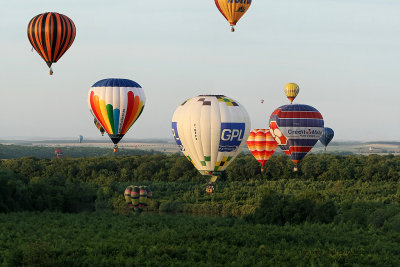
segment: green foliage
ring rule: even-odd
[[[5,266],[132,266],[140,265],[159,266],[207,266],[310,266],[314,265],[327,266],[337,265],[350,266],[400,266],[400,232],[395,231],[395,222],[389,225],[392,229],[369,229],[347,224],[324,224],[306,223],[298,225],[287,224],[283,226],[272,225],[250,224],[241,219],[218,217],[214,218],[177,215],[149,215],[133,216],[113,215],[109,213],[85,213],[73,214],[44,212],[40,213],[21,212],[23,213],[0,214],[0,265]]]
[[[6,160],[1,162],[1,166],[23,175],[28,178],[33,177],[49,177],[60,174],[67,178],[76,179],[87,182],[92,182],[105,185],[114,182],[139,181],[187,181],[196,179],[200,176],[194,167],[185,157],[178,154],[151,154],[146,155],[81,158],[77,159],[72,158],[56,159],[41,159],[30,157]],[[332,155],[326,154],[321,155],[313,154],[307,155],[300,165],[300,172],[292,172],[293,163],[284,155],[272,157],[267,163],[262,174],[260,170],[260,166],[251,155],[241,154],[228,168],[219,180],[238,181],[293,179],[328,181],[354,180],[359,181],[398,181],[400,176],[400,156],[389,155],[385,156],[372,155],[366,156],[353,155],[347,156]]]
[[[184,204],[185,203],[181,203],[172,201],[165,201],[167,202],[162,202],[159,207],[159,211],[161,212],[174,213],[178,213],[183,212]]]
[[[254,214],[261,222],[282,225],[286,223],[297,224],[305,222],[330,223],[336,215],[335,222],[349,222],[365,226],[370,225],[381,227],[394,216],[394,212],[382,211],[379,203],[395,205],[400,202],[400,189],[398,185],[400,156],[360,156],[356,155],[344,156],[323,154],[306,156],[298,173],[292,173],[292,163],[285,155],[272,157],[261,174],[258,162],[250,155],[241,154],[229,167],[224,175],[217,180],[215,193],[210,195],[204,193],[207,179],[200,175],[190,162],[180,154],[148,154],[142,155],[83,158],[44,159],[30,157],[0,161],[0,212],[23,211],[23,210],[72,212],[89,211],[112,211],[116,213],[129,214],[122,195],[126,186],[133,184],[148,184],[154,192],[154,199],[149,203],[148,211],[159,212],[181,212],[199,215],[240,217]],[[264,213],[255,213],[261,209]],[[267,192],[274,192],[269,197]]]
[[[42,211],[46,210],[68,212],[79,212],[85,210],[94,210],[95,190],[92,185],[75,180],[67,179],[61,176],[49,177],[33,177],[29,179],[14,173],[8,170],[0,170],[0,212],[31,210]]]
[[[186,158],[178,154],[148,154],[125,156],[105,156],[89,158],[65,158],[61,160],[29,157],[0,161],[0,266],[82,266],[89,265],[112,266],[159,265],[166,266],[187,265],[206,266],[253,266],[368,265],[399,266],[400,218],[400,156],[310,155],[305,158],[296,174],[292,172],[292,162],[285,156],[273,156],[261,174],[259,164],[249,155],[240,155],[217,181],[215,193],[206,195],[207,178],[202,177]],[[133,184],[149,185],[153,192],[153,198],[149,203],[148,212],[135,217],[125,201],[123,194],[126,187]],[[195,215],[189,217],[181,213]]]
[[[320,194],[312,192],[306,192],[297,196],[291,195],[284,195],[273,191],[269,191],[263,196],[259,207],[255,210],[254,214],[246,215],[246,220],[254,223],[271,224],[283,225],[287,223],[294,224],[298,224],[306,222],[311,222],[328,223],[332,222],[337,213],[337,209],[333,201],[325,198]]]
[[[397,233],[400,233],[400,214],[396,214],[395,216],[391,217],[386,221],[385,221],[384,225],[384,229],[388,231],[393,231]]]
[[[27,266],[31,266],[44,267],[49,266],[49,267],[57,265],[56,254],[54,249],[48,242],[40,241],[34,241],[27,244],[23,251],[22,264]]]

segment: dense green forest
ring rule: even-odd
[[[215,194],[206,194],[207,178],[200,175],[187,159],[179,154],[144,153],[140,155],[128,155],[54,159],[27,157],[0,160],[0,214],[0,264],[13,266],[27,264],[28,261],[62,265],[109,265],[113,263],[131,265],[147,258],[152,265],[167,262],[171,265],[195,262],[203,264],[226,265],[228,260],[239,265],[254,266],[258,258],[260,265],[268,264],[273,265],[330,265],[399,265],[399,248],[393,244],[400,240],[400,156],[310,154],[302,161],[299,172],[292,172],[293,164],[285,155],[273,156],[261,174],[259,163],[249,154],[241,154],[217,181]],[[149,185],[153,192],[153,200],[149,202],[148,212],[135,217],[124,201],[123,192],[126,187],[132,185]],[[144,240],[147,233],[149,239],[137,248],[130,246],[128,240]],[[40,227],[37,234],[22,238],[23,234],[33,231]],[[71,263],[71,257],[77,260]]]
[[[226,217],[212,218],[208,217],[143,214],[135,217],[105,213],[85,213],[73,214],[44,212],[40,213],[19,212],[6,215],[0,214],[0,255],[0,265],[5,266],[177,266],[400,266],[400,233],[372,227],[358,227],[352,224],[344,223],[338,225],[309,223],[298,225],[286,224],[282,226],[271,224],[250,224],[241,219]]]

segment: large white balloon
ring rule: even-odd
[[[176,142],[180,149],[183,153],[203,175],[215,175],[226,169],[229,165],[240,152],[245,144],[250,131],[250,120],[247,112],[241,104],[234,100],[222,95],[200,95],[200,96],[189,99],[182,103],[176,110],[172,118],[172,131]]]

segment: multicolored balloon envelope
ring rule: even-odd
[[[90,88],[88,95],[88,103],[90,111],[108,134],[115,146],[114,152],[118,151],[118,143],[142,113],[145,103],[146,98],[143,90],[139,84],[131,80],[125,79],[105,79],[97,82]]]
[[[297,165],[318,141],[322,134],[324,126],[324,121],[322,115],[312,106],[300,104],[292,104],[288,105],[285,105],[278,108],[271,114],[269,122],[271,136],[272,134],[279,146],[290,159],[296,164],[294,170],[297,171]]]
[[[326,151],[326,148],[330,142],[333,138],[334,137],[334,133],[333,129],[329,128],[330,127],[325,127],[323,130],[321,138],[319,139],[320,141],[324,146],[324,150]]]
[[[250,151],[256,159],[262,165],[261,170],[262,172],[265,164],[271,157],[274,153],[278,145],[277,143],[270,133],[269,129],[255,129],[251,131],[247,140],[247,145]]]
[[[50,75],[53,73],[51,67],[52,64],[58,61],[69,48],[74,41],[76,33],[76,29],[72,20],[65,15],[54,12],[45,12],[47,13],[40,14],[31,19],[28,25],[27,32],[28,38],[32,46],[47,64],[50,69]]]
[[[199,95],[184,102],[178,107],[173,115],[172,122],[172,132],[176,142],[180,149],[187,158],[197,169],[202,175],[217,175],[227,167],[241,151],[248,137],[250,129],[250,120],[246,110],[239,102],[222,95]]]
[[[131,185],[126,188],[124,192],[125,201],[129,206],[136,214],[139,214],[148,207],[148,199],[152,199],[152,192],[148,186],[135,186]]]
[[[291,103],[292,103],[294,99],[295,99],[299,92],[299,86],[295,83],[289,83],[285,85],[284,92],[287,97]]]
[[[230,24],[231,26],[231,31],[234,32],[234,27],[236,24],[240,19],[246,12],[250,6],[252,2],[252,0],[215,0],[215,3],[217,7],[221,13]]]

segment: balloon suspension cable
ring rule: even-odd
[[[53,71],[51,67],[50,68],[50,72],[49,70],[50,75],[53,75]]]
[[[218,176],[214,175],[212,176],[211,177],[209,183],[213,183],[217,181],[216,180],[218,179]]]
[[[234,26],[231,26],[231,32],[235,32]]]

